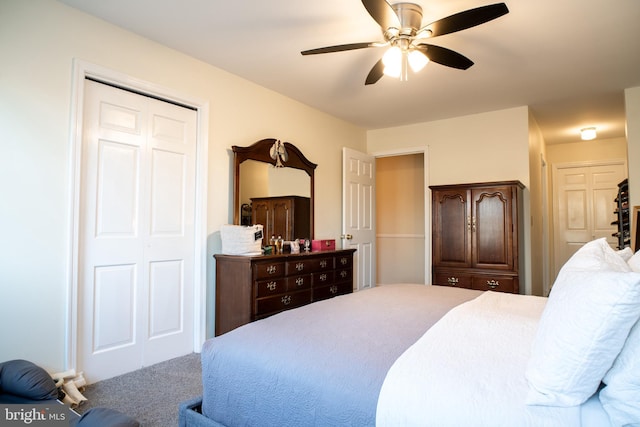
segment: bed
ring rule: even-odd
[[[294,309],[242,327],[206,342],[202,349],[203,395],[180,406],[180,426],[460,426],[604,426],[640,423],[640,378],[636,378],[640,365],[640,274],[632,266],[640,263],[640,255],[613,251],[603,240],[588,243],[563,267],[549,298],[410,284],[387,285]]]

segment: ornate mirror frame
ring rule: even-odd
[[[271,158],[270,149],[279,141],[273,138],[269,138],[258,141],[248,147],[232,146],[232,150],[234,154],[234,224],[240,224],[240,165],[247,160],[253,160],[270,164],[276,167],[277,159]],[[282,162],[282,166],[292,168],[303,170],[310,176],[310,230],[311,234],[310,238],[313,239],[314,231],[314,173],[317,165],[308,160],[296,146],[288,142],[283,143],[289,158]]]

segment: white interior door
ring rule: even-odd
[[[343,148],[343,200],[342,231],[342,248],[356,248],[354,256],[354,290],[360,290],[376,286],[376,251],[375,244],[376,240],[375,227],[375,157],[347,148]]]
[[[556,276],[562,266],[583,244],[595,239],[605,237],[614,248],[617,244],[617,240],[611,235],[618,229],[610,223],[615,220],[615,200],[618,190],[617,186],[626,176],[626,166],[623,161],[614,163],[594,165],[570,165],[557,167],[554,178],[555,258],[554,263]]]
[[[194,237],[196,140],[196,111],[87,80],[84,101],[80,207],[78,313],[78,368],[84,371],[89,381],[94,382],[191,352],[193,348],[194,278]]]

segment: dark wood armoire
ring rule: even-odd
[[[525,186],[517,180],[485,183],[431,186],[432,196],[432,206],[433,284],[474,289],[519,293],[520,287],[521,259],[520,255],[523,237],[522,192]]]

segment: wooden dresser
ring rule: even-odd
[[[520,271],[522,271],[520,254],[523,236],[522,227],[522,191],[524,187],[519,181],[437,186],[431,186],[432,194],[432,206],[433,284],[484,290],[491,290],[515,293],[519,293]]]
[[[218,254],[214,255],[216,262],[216,309],[215,336],[220,335],[242,325],[286,310],[353,291],[353,255],[355,249],[260,256],[239,256]]]

